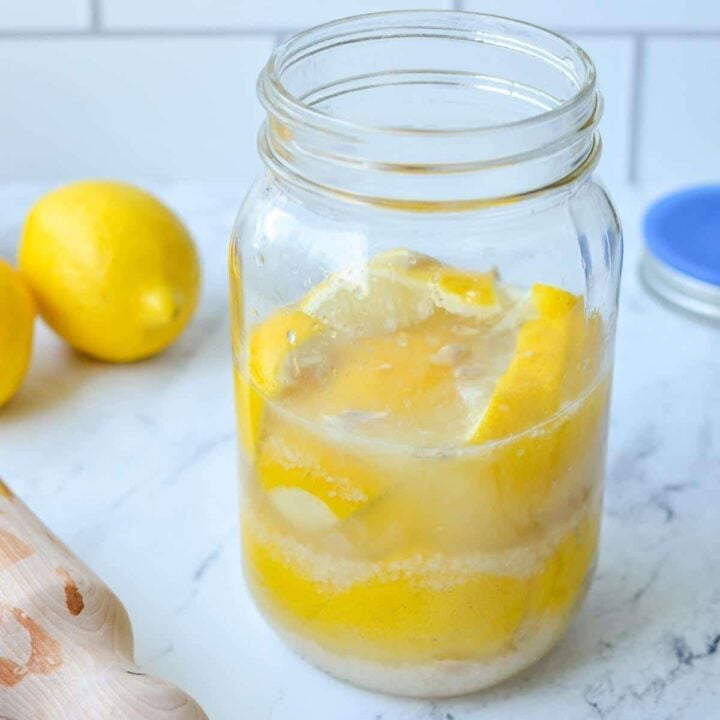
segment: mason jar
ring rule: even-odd
[[[621,227],[608,195],[593,174],[602,150],[598,128],[602,107],[593,64],[585,52],[567,38],[522,22],[481,14],[420,11],[363,15],[317,27],[288,39],[273,53],[259,79],[259,95],[268,115],[258,137],[264,171],[243,202],[233,234],[230,257],[234,373],[241,454],[243,551],[246,581],[261,612],[293,649],[327,672],[362,686],[398,694],[431,697],[473,692],[518,672],[545,654],[562,635],[587,591],[597,555],[606,449],[607,418],[621,257]]]

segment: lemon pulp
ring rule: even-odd
[[[406,250],[395,250],[326,280],[293,307],[284,307],[252,329],[235,332],[238,417],[246,457],[246,501],[243,522],[246,574],[259,603],[282,628],[338,659],[355,659],[382,667],[424,668],[435,663],[478,663],[485,668],[527,647],[530,658],[535,637],[550,643],[562,632],[582,594],[595,557],[598,536],[600,484],[603,475],[608,384],[599,355],[602,323],[586,310],[582,297],[540,283],[525,291],[502,283],[493,272],[465,272]]]

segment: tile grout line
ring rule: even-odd
[[[715,39],[720,38],[720,27],[679,29],[644,27],[635,26],[619,27],[567,26],[559,25],[547,26],[556,32],[563,34],[580,34],[589,36],[608,37],[626,36],[641,37],[705,39]]]
[[[93,34],[99,34],[102,30],[102,11],[101,4],[102,0],[89,0],[90,4],[90,29]]]
[[[646,45],[646,37],[642,35],[636,35],[634,39],[633,54],[633,71],[629,118],[629,151],[627,180],[632,185],[637,184],[639,173],[640,140],[643,118],[643,89],[645,77]]]
[[[109,29],[101,26],[99,34],[105,39],[169,39],[262,37],[294,34],[302,28],[278,27],[232,28],[168,28],[146,29],[142,28],[124,29]],[[79,40],[94,36],[91,31],[86,30],[74,30],[0,31],[0,39],[5,40],[27,41],[36,40]]]
[[[296,33],[303,28],[284,26],[261,26],[245,28],[237,27],[179,28],[166,27],[152,28],[108,28],[103,24],[101,0],[92,0],[91,31],[85,30],[38,30],[0,31],[0,39],[9,40],[82,39],[99,32],[105,38],[168,38],[168,39],[225,37],[234,38],[281,35],[285,36]],[[673,30],[621,28],[600,28],[569,26],[553,26],[554,31],[568,35],[581,35],[587,37],[614,37],[699,39],[720,39],[720,28],[710,29]],[[459,10],[464,7],[464,0],[452,0]]]

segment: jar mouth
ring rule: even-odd
[[[337,133],[388,133],[392,135],[443,137],[488,134],[507,129],[529,127],[546,122],[587,101],[596,91],[596,69],[591,59],[579,45],[559,34],[531,23],[502,16],[464,11],[446,11],[406,10],[363,14],[340,19],[310,28],[292,36],[275,48],[258,80],[258,94],[263,105],[269,112],[294,118],[308,125]],[[290,68],[338,45],[360,43],[392,37],[412,37],[417,32],[429,39],[449,39],[488,44],[533,56],[539,61],[552,64],[575,84],[575,90],[556,105],[531,116],[511,121],[467,127],[399,127],[359,122],[351,118],[334,115],[318,107],[316,102],[308,101],[308,92],[298,92],[288,87],[284,78]],[[554,46],[550,52],[539,44],[549,42]],[[425,69],[426,73],[440,73],[436,70]],[[497,34],[500,28],[509,34]]]
[[[360,15],[321,25],[291,37],[275,50],[258,80],[258,94],[269,116],[259,136],[260,154],[271,172],[292,182],[362,201],[399,206],[409,203],[452,203],[465,207],[469,202],[522,195],[576,176],[579,168],[594,166],[601,145],[596,130],[602,111],[594,65],[586,53],[572,41],[535,25],[498,16],[467,12],[416,10]]]

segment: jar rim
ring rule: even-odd
[[[597,128],[602,112],[602,99],[596,88],[596,70],[588,54],[573,41],[536,25],[495,15],[449,10],[413,10],[365,14],[326,23],[293,36],[274,51],[259,78],[258,95],[268,114],[258,139],[259,154],[269,171],[292,184],[357,200],[394,207],[410,207],[416,203],[463,208],[499,198],[519,197],[578,178],[591,170],[601,148]]]
[[[396,137],[453,138],[491,135],[499,131],[529,128],[542,124],[572,111],[596,93],[596,70],[593,61],[581,46],[561,34],[532,23],[500,15],[457,10],[418,10],[394,10],[349,16],[312,27],[291,36],[275,48],[258,79],[258,95],[266,111],[290,118],[295,122],[340,136],[351,134],[371,134],[380,133]],[[370,28],[376,22],[375,31],[380,30],[379,22],[394,22],[388,29],[425,31],[434,29],[443,33],[437,37],[473,40],[477,42],[489,42],[487,37],[481,40],[478,36],[481,23],[494,22],[503,24],[521,33],[533,33],[539,40],[543,38],[558,41],[573,55],[584,72],[584,77],[573,94],[553,107],[517,120],[473,127],[397,127],[368,124],[330,114],[306,102],[288,89],[282,78],[283,72],[298,59],[297,55],[329,40],[338,41],[351,35],[356,31]],[[477,23],[477,28],[450,27],[443,23],[454,18]],[[509,49],[531,48],[530,44],[504,37]],[[550,53],[542,53],[548,61]]]

